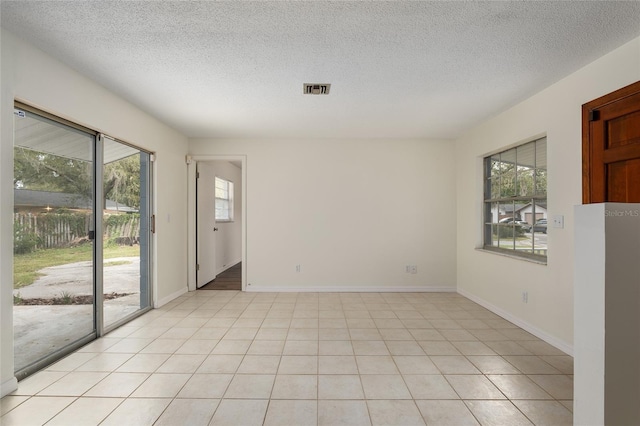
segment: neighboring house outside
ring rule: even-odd
[[[547,207],[546,203],[535,204],[535,218],[534,215],[534,210],[532,202],[525,205],[525,206],[516,211],[516,217],[520,217],[520,220],[524,221],[531,225],[535,224],[538,220],[547,218]]]
[[[518,203],[516,204],[501,204],[498,206],[492,208],[492,223],[496,223],[503,219],[513,217],[517,220],[524,221],[531,225],[535,224],[539,220],[547,217],[547,207],[546,203],[535,203],[535,218],[533,212],[533,203],[528,203],[524,204]]]

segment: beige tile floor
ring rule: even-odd
[[[331,425],[572,425],[573,358],[456,293],[244,293],[233,291],[199,291],[182,296],[161,308],[150,312],[21,382],[17,391],[1,400],[1,425],[13,425]]]

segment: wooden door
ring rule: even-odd
[[[640,81],[585,104],[582,106],[583,122],[583,203],[618,202],[640,202]]]

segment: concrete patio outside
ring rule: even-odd
[[[93,305],[17,305],[13,307],[15,360],[15,369],[19,370],[33,362],[91,332],[94,328],[93,315]],[[129,294],[126,296],[104,301],[104,323],[108,325],[138,310],[140,303],[140,257],[123,257],[106,260],[104,270],[104,293]],[[46,299],[59,298],[63,296],[80,296],[93,295],[92,262],[85,261],[45,268],[39,271],[42,275],[31,285],[14,290],[13,294],[23,299],[41,298]]]

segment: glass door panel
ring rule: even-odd
[[[150,163],[150,154],[107,137],[103,137],[103,193],[104,197],[103,224],[103,278],[102,282],[104,295],[103,312],[105,329],[112,328],[143,309],[150,308],[149,290],[149,247]]]
[[[95,135],[66,124],[20,109],[15,109],[14,165],[14,343],[16,377],[20,378],[63,355],[96,336],[94,265],[94,159]]]

